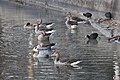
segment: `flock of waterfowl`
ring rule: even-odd
[[[52,46],[53,46],[57,45],[55,43],[51,43],[49,39],[51,35],[52,34],[57,30],[54,30],[53,25],[56,23],[43,23],[41,18],[40,20],[33,24],[29,23],[29,22],[24,25],[24,28],[28,28],[32,29],[30,28],[31,26],[33,30],[34,29],[35,34],[37,35],[37,39],[38,43],[37,46],[34,47],[32,51],[33,55],[33,57],[45,57],[43,58],[55,57],[54,63],[57,64],[72,65],[76,65],[80,63],[81,61],[82,60],[78,60],[72,59],[74,60],[69,59],[61,60],[59,59],[61,54],[58,52],[52,51]],[[69,12],[68,12],[65,17],[65,21],[66,19],[65,23],[68,29],[77,29],[77,27],[79,24],[80,23],[87,23],[90,18],[91,20],[92,14],[88,12],[87,13],[83,13],[83,17],[84,16],[88,19],[86,20],[79,17],[74,16]],[[91,35],[87,35],[87,38],[91,40],[91,39],[94,40],[98,37],[98,33],[92,33]],[[111,19],[112,17],[111,13],[110,12],[106,12],[108,13],[105,13],[105,15],[107,19]],[[108,39],[110,40],[114,38],[115,37]]]

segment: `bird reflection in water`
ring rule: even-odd
[[[29,80],[34,80],[34,66],[38,64],[34,62],[34,58],[31,56],[29,56],[29,59],[28,64],[29,62],[28,67],[28,76]]]
[[[72,34],[76,34],[77,33],[77,29],[67,29],[66,34],[71,33]]]
[[[85,43],[89,44],[93,44],[94,45],[98,44],[98,41],[95,39],[90,39]]]
[[[114,73],[113,79],[116,80],[120,80],[120,68],[118,60],[119,59],[117,55],[115,53],[114,57],[114,61],[113,59],[114,66],[113,64],[114,68],[113,66],[114,71],[115,75]]]
[[[97,37],[98,37],[98,33],[93,33],[95,32],[91,33],[91,34],[86,36],[88,39],[87,44],[94,44],[92,45],[98,44]],[[99,38],[100,40],[100,37]]]
[[[77,29],[68,29],[66,32],[66,36],[68,40],[72,40],[72,37],[75,37],[77,34]]]

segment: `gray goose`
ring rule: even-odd
[[[70,17],[66,17],[66,21],[65,22],[66,26],[70,29],[76,29],[78,25],[79,24],[75,21],[70,21]]]
[[[56,52],[52,54],[51,53],[51,57],[55,57],[54,64],[63,65],[68,65],[73,66],[78,65],[81,61],[77,59],[61,59],[60,61],[60,53]]]
[[[79,23],[82,23],[86,21],[85,19],[80,18],[76,16],[72,16],[72,15],[69,11],[67,15],[67,16],[71,18],[70,19],[71,21],[75,21]]]

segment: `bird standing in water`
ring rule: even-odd
[[[85,23],[86,20],[76,16],[73,16],[69,11],[67,14],[66,12],[66,17],[70,17],[70,21],[74,21],[78,23]]]
[[[110,20],[114,17],[113,16],[111,12],[107,12],[106,11],[105,16],[108,20]]]
[[[76,29],[78,25],[79,24],[75,21],[70,21],[70,17],[66,17],[66,19],[65,23],[69,30],[70,29]]]

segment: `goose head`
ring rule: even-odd
[[[30,26],[31,25],[29,21],[26,25],[26,26]]]

